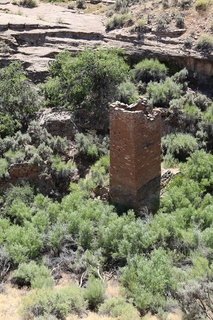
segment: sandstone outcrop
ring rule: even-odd
[[[74,140],[73,139],[75,135],[78,131],[75,123],[74,120],[73,112],[71,111],[65,111],[58,109],[57,110],[53,109],[42,109],[37,115],[36,120],[42,127],[46,128],[49,133],[54,136],[54,135],[58,135],[62,137],[66,137],[70,140]]]
[[[188,49],[184,47],[185,29],[174,29],[167,31],[157,32],[155,28],[149,27],[143,33],[139,33],[131,27],[106,32],[104,19],[99,15],[79,13],[69,9],[48,3],[40,3],[38,7],[33,9],[23,8],[10,4],[5,0],[0,5],[0,41],[6,44],[2,49],[0,45],[0,66],[4,66],[14,59],[21,61],[33,81],[42,81],[48,73],[48,65],[57,53],[66,49],[72,52],[82,50],[86,47],[93,48],[99,45],[105,45],[122,48],[133,61],[137,61],[145,57],[155,57],[162,61],[167,61],[172,62],[181,67],[186,67],[190,70],[199,72],[204,75],[213,76],[213,55],[208,52],[204,54],[192,49]],[[8,9],[8,13],[4,12]]]

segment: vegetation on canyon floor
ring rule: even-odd
[[[26,162],[41,169],[41,176],[51,176],[56,185],[61,182],[69,184],[65,194],[59,195],[54,188],[49,194],[31,181],[24,181],[2,188],[0,198],[0,271],[1,291],[4,292],[4,282],[9,281],[20,288],[24,286],[31,288],[30,294],[23,298],[21,312],[22,319],[64,319],[70,313],[82,316],[89,310],[122,320],[141,319],[148,310],[162,318],[170,311],[181,307],[185,319],[211,319],[213,310],[213,177],[212,132],[213,108],[209,78],[207,86],[201,86],[205,79],[190,73],[185,69],[173,71],[155,59],[145,59],[130,69],[122,52],[114,49],[106,50],[99,48],[95,51],[87,50],[74,56],[66,51],[58,55],[50,67],[50,74],[44,83],[36,86],[30,82],[19,64],[15,62],[0,70],[0,122],[0,184],[5,187],[9,180],[8,169],[13,164]],[[118,98],[125,103],[131,103],[142,96],[147,99],[149,108],[160,107],[168,109],[181,125],[173,128],[173,132],[162,138],[162,161],[169,166],[175,165],[180,167],[180,172],[171,180],[161,200],[157,214],[153,215],[144,211],[136,214],[133,210],[122,212],[94,195],[94,189],[108,186],[109,169],[108,104]],[[73,141],[50,134],[33,119],[34,115],[43,106],[59,107],[71,110],[76,117],[82,113],[86,114],[92,130],[95,123],[103,122],[103,132],[78,132]],[[117,278],[121,288],[120,298],[107,298],[106,293],[107,274]],[[73,276],[73,284],[58,290],[54,289],[54,282],[64,271]],[[73,174],[77,172],[81,161],[85,161],[87,168],[76,183],[71,182]],[[67,153],[70,142],[75,148],[75,156],[71,160]]]

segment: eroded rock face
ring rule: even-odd
[[[10,179],[13,180],[23,179],[32,180],[36,180],[41,172],[41,167],[32,165],[26,162],[27,163],[20,163],[11,165],[8,171],[10,176]]]
[[[17,6],[8,4],[6,0],[1,0],[5,3],[1,6],[10,13],[0,12],[0,41],[4,41],[8,47],[0,51],[0,66],[5,66],[12,60],[16,59],[22,62],[29,75],[34,82],[43,81],[48,73],[48,65],[52,61],[56,54],[65,49],[74,52],[82,50],[86,47],[89,48],[94,48],[98,45],[105,45],[122,48],[133,61],[138,61],[146,57],[153,57],[158,59],[163,62],[169,61],[181,67],[186,67],[193,72],[197,71],[204,75],[209,76],[213,76],[213,55],[210,53],[203,54],[192,49],[188,49],[184,47],[184,40],[186,29],[177,29],[166,31],[157,32],[156,28],[148,27],[146,31],[142,34],[132,30],[132,27],[106,32],[104,18],[98,15],[77,13],[72,10],[49,3],[40,3],[38,7],[33,9],[21,8],[23,15],[14,14],[17,12]]]
[[[73,111],[65,111],[58,109],[44,109],[38,113],[36,120],[42,127],[46,128],[48,132],[52,135],[58,135],[62,137],[66,137],[70,140],[73,140],[75,135],[78,131],[74,121]]]

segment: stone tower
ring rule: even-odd
[[[161,114],[154,110],[150,114],[145,105],[140,101],[135,104],[130,106],[117,102],[110,106],[110,196],[112,203],[137,210],[145,206],[154,211],[159,200],[160,188],[161,166],[160,154],[161,150],[160,141],[161,143]]]

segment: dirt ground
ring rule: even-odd
[[[19,315],[19,310],[22,304],[22,299],[31,292],[27,288],[19,289],[14,287],[8,282],[4,287],[4,292],[0,294],[0,320],[21,320],[22,318],[20,314]],[[107,288],[106,293],[108,297],[118,297],[120,294],[118,284],[118,282],[114,280],[109,280]],[[115,320],[116,318],[101,316],[97,314],[91,312],[82,319],[87,320]],[[57,285],[54,288],[59,289],[71,283],[70,277],[68,274],[64,274]],[[176,313],[170,313],[167,318],[167,320],[181,320],[182,318],[181,313],[178,309]],[[159,318],[148,313],[143,319],[146,320],[159,320]],[[80,318],[75,315],[69,315],[65,320],[80,320]]]

